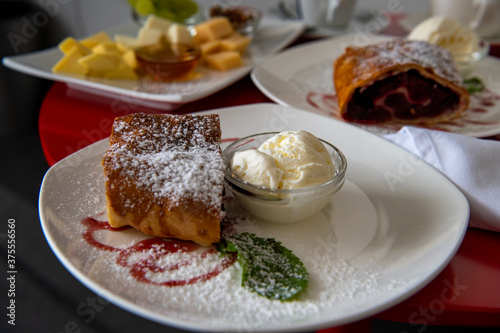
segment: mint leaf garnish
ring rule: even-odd
[[[464,82],[466,88],[470,95],[471,94],[478,92],[481,92],[485,88],[484,84],[481,79],[480,79],[476,77],[470,77],[472,78],[465,79]]]
[[[281,245],[281,243],[272,238],[262,238],[250,233],[242,233],[235,236],[226,237],[222,242],[218,244],[218,250],[222,253],[237,253],[238,260],[243,270],[242,285],[252,291],[271,300],[278,300],[285,301],[294,299],[307,287],[309,278],[308,273],[303,263],[288,249]]]

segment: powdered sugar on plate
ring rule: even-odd
[[[203,323],[212,327],[225,328],[236,325],[237,331],[271,329],[302,322],[312,321],[324,315],[323,310],[336,307],[338,312],[330,314],[331,319],[344,316],[356,310],[354,305],[361,300],[365,302],[374,302],[385,292],[405,287],[408,281],[394,281],[380,283],[380,272],[362,267],[352,261],[338,258],[336,252],[337,241],[332,227],[321,214],[293,227],[289,233],[280,232],[281,226],[270,227],[264,222],[255,220],[244,211],[229,194],[224,199],[226,216],[223,222],[227,233],[252,232],[262,237],[274,237],[295,252],[304,263],[310,275],[309,286],[299,300],[287,302],[272,301],[251,292],[241,286],[241,269],[238,263],[231,264],[207,280],[190,283],[193,279],[217,271],[227,258],[220,256],[212,247],[168,253],[156,245],[147,249],[128,251],[138,246],[129,246],[116,251],[101,251],[94,260],[88,275],[102,286],[119,294],[122,298],[146,308],[159,316],[164,315],[192,324]],[[118,244],[121,232],[107,231],[107,237],[100,237],[100,241],[106,244]],[[133,272],[141,262],[147,262],[148,269],[145,280],[138,279]],[[296,234],[302,228],[313,229],[315,247],[300,239],[310,235]],[[129,229],[127,233],[137,233],[137,243],[143,242],[142,233]],[[119,262],[127,252],[127,264]],[[173,285],[169,281],[188,281]],[[323,238],[323,244],[317,240]]]

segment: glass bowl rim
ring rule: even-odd
[[[347,159],[341,150],[332,144],[320,138],[318,138],[322,143],[330,147],[338,156],[341,163],[336,169],[336,173],[329,181],[313,186],[296,189],[274,189],[255,185],[242,180],[232,174],[230,167],[231,160],[227,161],[228,153],[232,148],[243,141],[248,140],[265,135],[276,135],[282,132],[262,132],[243,137],[233,142],[222,151],[224,166],[225,181],[232,183],[239,187],[253,192],[257,191],[266,192],[273,194],[292,194],[313,192],[341,183],[345,179],[347,168]]]
[[[457,63],[467,63],[479,61],[483,59],[488,55],[490,48],[490,43],[484,39],[480,39],[479,44],[479,49],[475,51],[466,53],[454,53],[452,54],[454,58]]]

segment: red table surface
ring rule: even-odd
[[[408,322],[418,328],[424,328],[428,325],[500,326],[500,261],[497,256],[500,251],[500,233],[469,228],[458,252],[444,270],[425,287],[414,295],[397,305],[375,316],[375,318],[397,321]],[[46,95],[40,111],[39,120],[39,128],[42,145],[48,163],[52,165],[70,154],[94,142],[109,136],[114,117],[136,112],[165,113],[157,110],[140,107],[130,102],[108,99],[72,90],[62,83],[55,83]],[[248,76],[227,88],[207,98],[184,105],[173,112],[180,114],[246,104],[271,102],[264,94],[259,91]],[[492,53],[499,56],[500,46],[492,46]],[[342,327],[323,331],[343,331]]]

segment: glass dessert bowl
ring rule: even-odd
[[[464,77],[470,74],[475,68],[479,62],[485,58],[489,54],[490,44],[484,40],[480,40],[478,45],[479,49],[475,51],[467,53],[452,53],[459,72]]]
[[[256,134],[239,139],[228,146],[222,153],[225,166],[225,185],[232,193],[236,199],[245,209],[258,218],[268,221],[279,223],[294,223],[305,219],[320,211],[341,188],[344,184],[347,167],[347,161],[343,153],[330,143],[320,139],[333,161],[333,177],[327,181],[313,186],[294,189],[276,189],[255,185],[243,180],[234,174],[231,168],[231,163],[235,153],[251,149],[257,149],[264,142],[279,133],[270,132]]]

